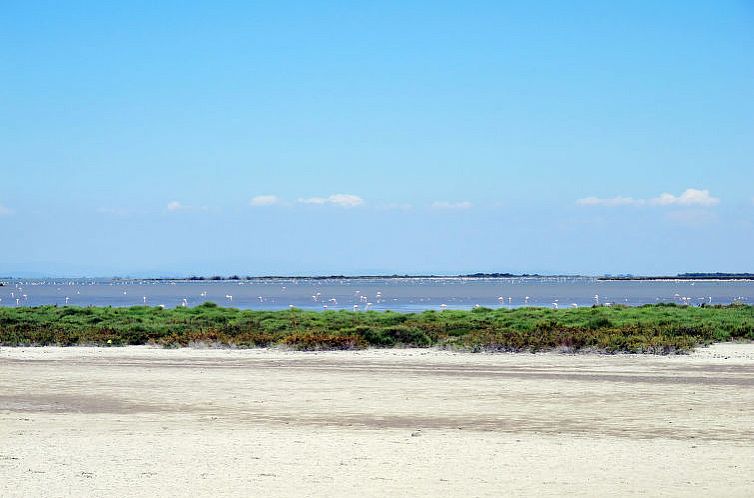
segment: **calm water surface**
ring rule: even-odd
[[[611,303],[635,306],[648,303],[671,302],[697,305],[702,303],[727,304],[734,301],[754,303],[754,281],[601,281],[590,277],[546,278],[450,278],[297,280],[287,279],[235,281],[123,281],[97,279],[59,280],[8,280],[0,289],[0,306],[74,305],[83,306],[127,306],[142,305],[174,307],[198,305],[206,301],[244,309],[273,310],[293,306],[306,309],[367,309],[409,312],[431,309],[469,309],[477,305],[495,308],[528,306],[569,307]]]

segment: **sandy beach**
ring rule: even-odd
[[[473,354],[419,349],[308,353],[273,350],[161,349],[145,347],[107,348],[0,348],[0,496],[462,496],[541,495],[754,496],[754,344],[719,344],[685,356],[524,354]]]

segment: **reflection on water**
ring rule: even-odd
[[[381,279],[259,279],[236,281],[172,281],[80,279],[76,280],[6,280],[0,290],[0,306],[74,305],[83,306],[106,306],[163,305],[167,307],[192,306],[211,301],[223,306],[264,310],[285,309],[291,306],[306,309],[389,310],[405,312],[432,309],[469,309],[477,305],[494,308],[505,307],[538,306],[562,308],[598,304],[614,304],[637,305],[662,302],[695,305],[703,303],[726,304],[736,301],[750,304],[754,299],[754,281],[602,281],[587,277],[543,277],[539,278],[421,278]]]

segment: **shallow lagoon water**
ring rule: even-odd
[[[274,310],[293,306],[304,309],[391,310],[401,312],[412,312],[433,309],[469,309],[477,305],[495,308],[530,306],[560,307],[589,306],[596,304],[621,304],[633,306],[663,302],[696,305],[703,303],[726,304],[736,301],[746,303],[754,303],[754,281],[606,281],[588,277],[466,278],[450,277],[443,278],[315,279],[258,279],[235,281],[172,281],[95,279],[7,280],[0,289],[0,306],[76,305],[81,306],[129,306],[142,305],[174,307],[179,306],[195,306],[207,301],[243,309]]]

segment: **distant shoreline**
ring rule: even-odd
[[[674,276],[637,276],[631,275],[609,276],[584,275],[572,274],[542,274],[484,273],[475,273],[471,274],[445,275],[430,274],[426,275],[395,274],[389,275],[331,275],[309,276],[239,276],[235,275],[226,277],[220,276],[195,276],[179,278],[147,278],[143,279],[125,278],[114,278],[114,280],[179,281],[228,281],[251,280],[278,280],[282,279],[299,280],[359,280],[382,279],[459,279],[466,278],[470,279],[519,278],[592,278],[602,281],[682,281],[686,280],[703,281],[754,281],[754,274],[748,273],[687,273]]]
[[[6,282],[15,280],[76,279],[84,279],[89,280],[106,279],[116,281],[180,281],[193,282],[269,280],[301,280],[308,281],[331,280],[339,280],[436,279],[501,279],[524,278],[551,278],[594,279],[600,281],[754,281],[754,273],[684,273],[673,276],[667,275],[598,275],[525,273],[521,274],[505,273],[473,273],[469,274],[443,275],[437,274],[407,274],[343,275],[238,275],[222,276],[218,275],[208,276],[156,277],[106,276],[93,277],[75,276],[39,277],[17,276],[8,276],[0,277],[0,287]]]
[[[740,274],[736,275],[732,274],[730,275],[688,275],[666,276],[651,276],[609,277],[605,276],[601,277],[597,277],[597,280],[604,281],[754,281],[754,275],[750,274]]]

